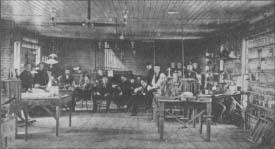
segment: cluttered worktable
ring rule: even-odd
[[[156,119],[158,130],[160,134],[160,139],[163,140],[164,136],[164,122],[165,116],[166,114],[174,116],[180,124],[182,124],[185,128],[187,123],[192,122],[193,122],[193,127],[195,127],[196,120],[199,119],[200,125],[199,133],[202,134],[203,118],[206,118],[206,136],[205,140],[210,142],[211,130],[211,123],[212,101],[212,97],[207,95],[203,96],[204,95],[189,97],[179,97],[181,96],[173,97],[168,97],[155,95],[154,100],[156,104],[155,108],[156,112]],[[164,107],[168,104],[176,104],[182,107],[183,109],[185,105],[190,106],[193,108],[193,114],[192,118],[188,121],[184,122],[176,117],[173,113],[167,112]],[[202,106],[204,110],[200,110]],[[206,115],[206,116],[203,115],[207,114]]]
[[[22,109],[23,109],[25,117],[25,140],[27,140],[28,136],[28,123],[29,125],[28,118],[28,114],[31,107],[39,106],[41,107],[51,115],[56,121],[56,136],[60,135],[59,134],[59,123],[60,111],[62,106],[67,106],[72,100],[72,98],[70,92],[65,92],[67,93],[63,94],[60,92],[54,93],[54,94],[47,92],[43,91],[45,90],[39,90],[35,89],[31,92],[23,93],[21,95],[21,99],[20,104]],[[69,120],[69,126],[71,126],[71,119],[72,109],[70,105]],[[55,107],[55,108],[55,112],[48,107]]]

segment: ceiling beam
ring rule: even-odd
[[[42,30],[38,32],[44,36],[60,37],[65,38],[72,38],[91,39],[119,39],[119,34],[114,34],[110,33],[106,34],[96,34],[85,32],[67,31],[56,31]],[[187,39],[202,38],[201,34],[177,34],[179,35],[171,34],[163,34],[159,36],[156,34],[149,33],[145,34],[144,33],[142,34],[128,34],[124,35],[125,39]]]

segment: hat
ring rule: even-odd
[[[56,54],[53,53],[48,56],[54,58],[58,57]]]
[[[52,64],[50,65],[54,64],[57,64],[59,62],[57,60],[53,59],[49,59],[45,62],[48,64]]]

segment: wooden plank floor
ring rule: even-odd
[[[157,132],[156,124],[150,120],[149,115],[144,114],[137,116],[129,116],[129,113],[102,113],[92,114],[87,112],[83,113],[74,113],[73,118],[72,128],[68,128],[68,117],[64,116],[60,118],[61,123],[60,136],[55,138],[55,123],[54,119],[50,117],[38,118],[36,123],[30,127],[30,133],[29,140],[25,142],[22,135],[24,128],[19,128],[19,139],[16,140],[16,148],[31,148],[35,149],[42,148],[161,148],[165,149],[170,148],[193,149],[248,149],[252,144],[246,141],[244,132],[233,125],[229,125],[219,124],[212,126],[212,142],[205,142],[199,134],[197,128],[191,128],[179,129],[179,124],[175,122],[165,122],[165,141],[159,141],[159,135]]]

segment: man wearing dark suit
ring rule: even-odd
[[[142,80],[141,81],[141,86],[137,87],[134,91],[135,94],[132,96],[131,103],[132,103],[131,108],[131,115],[134,116],[137,114],[137,106],[140,105],[145,106],[146,109],[150,108],[152,104],[153,94],[153,87],[146,82],[148,81]]]
[[[66,69],[65,72],[65,74],[60,77],[60,85],[67,88],[67,87],[74,86],[74,79],[72,75],[70,74],[70,70]]]
[[[49,80],[49,78],[47,72],[44,67],[45,67],[45,64],[44,63],[40,63],[39,65],[39,69],[35,75],[34,80],[35,87],[36,86],[46,86]]]
[[[21,84],[23,92],[25,92],[29,90],[30,89],[32,89],[33,81],[33,77],[30,71],[31,71],[31,64],[25,64],[25,70],[21,73],[19,77],[21,81]]]
[[[125,76],[121,76],[121,83],[119,85],[119,93],[117,97],[116,98],[116,102],[118,105],[119,106],[125,106],[129,107],[128,103],[129,104],[130,103],[131,89],[131,85],[130,83]]]
[[[108,79],[107,77],[104,77],[100,80],[99,80],[94,89],[93,94],[93,111],[96,112],[97,110],[97,101],[100,100],[106,100],[107,103],[106,112],[110,111],[109,110],[110,105],[111,101],[111,96],[112,88],[111,84]]]

